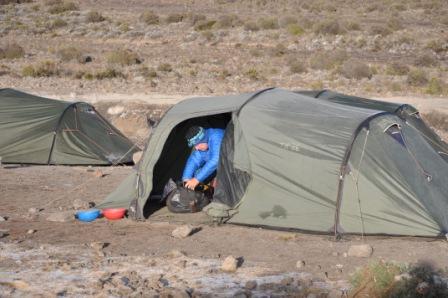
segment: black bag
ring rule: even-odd
[[[213,188],[208,185],[199,185],[195,190],[191,190],[184,187],[182,183],[178,183],[176,188],[175,188],[167,195],[166,200],[166,204],[169,210],[174,213],[192,213],[201,211],[205,206],[209,204],[213,194]]]

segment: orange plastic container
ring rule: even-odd
[[[105,217],[110,220],[118,220],[123,218],[126,212],[126,208],[106,208],[108,209],[103,209],[102,212],[104,216]]]

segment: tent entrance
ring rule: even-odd
[[[153,174],[153,187],[149,199],[146,204],[144,210],[145,217],[147,217],[151,214],[164,206],[164,204],[157,207],[158,204],[156,202],[160,201],[164,187],[171,177],[174,181],[179,181],[182,177],[183,170],[187,160],[191,152],[191,148],[188,147],[185,139],[185,135],[187,131],[191,126],[196,125],[202,126],[206,128],[226,128],[231,119],[231,113],[222,113],[213,115],[188,119],[175,126],[168,137],[165,143],[161,154],[154,167]]]

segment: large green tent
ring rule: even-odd
[[[327,90],[315,90],[311,91],[296,91],[297,93],[307,95],[319,99],[328,100],[335,103],[357,107],[386,111],[395,114],[404,120],[409,125],[420,131],[421,134],[441,157],[448,162],[448,144],[441,139],[422,119],[417,109],[410,105],[369,99],[343,94]]]
[[[210,215],[232,223],[280,228],[290,228],[318,232],[437,236],[448,231],[448,165],[419,131],[394,113],[339,104],[280,89],[267,89],[252,94],[188,99],[172,107],[161,120],[151,136],[138,167],[99,207],[126,207],[137,220],[145,217],[145,206],[151,205],[151,199],[160,197],[168,178],[179,179],[189,151],[184,140],[184,133],[189,126],[195,124],[227,127],[222,145],[217,176],[217,186],[212,203],[204,210]]]
[[[11,89],[0,89],[0,156],[3,163],[40,164],[85,165],[110,165],[120,163],[132,163],[132,154],[138,150],[129,139],[104,119],[91,105],[81,102],[67,102],[40,97]]]

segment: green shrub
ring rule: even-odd
[[[183,21],[185,17],[183,14],[174,13],[176,14],[171,14],[166,17],[165,22],[169,24],[172,23],[178,23]]]
[[[57,64],[52,61],[48,60],[47,61],[43,61],[35,65],[29,65],[22,68],[22,76],[39,77],[49,77],[58,74],[58,69]]]
[[[0,48],[0,59],[13,59],[22,58],[25,54],[25,52],[23,48],[17,44],[15,43],[11,43],[13,44],[8,44],[3,48],[4,49]]]
[[[249,21],[244,24],[244,29],[247,31],[256,31],[260,30],[260,28],[256,22],[252,21]]]
[[[59,57],[62,61],[70,61],[74,60],[78,61],[82,58],[82,54],[80,50],[78,48],[71,46],[67,47],[66,47],[59,49],[57,53]]]
[[[140,20],[148,25],[154,25],[159,24],[160,20],[159,16],[152,11],[148,10],[149,11],[144,11],[140,16]]]
[[[447,85],[438,78],[431,78],[425,91],[427,94],[434,95],[443,95],[447,93],[448,93],[448,90]]]
[[[370,79],[373,75],[373,73],[370,67],[366,64],[360,61],[355,60],[353,59],[349,59],[343,63],[340,69],[340,73],[345,77],[351,79],[355,79],[360,80],[358,79],[366,78]]]
[[[52,29],[55,29],[67,26],[67,22],[60,18],[58,18],[54,19],[50,24],[50,28]]]
[[[90,23],[93,23],[102,22],[106,20],[105,17],[98,12],[96,11],[89,11],[86,17],[86,21]]]
[[[279,27],[278,19],[273,17],[269,17],[271,18],[261,18],[258,20],[258,24],[261,29],[268,30],[278,29]]]
[[[124,66],[126,66],[136,64],[140,64],[142,61],[138,58],[137,54],[129,50],[116,50],[106,54],[106,59],[108,63],[113,64],[118,64]]]
[[[255,80],[260,80],[262,78],[260,73],[255,68],[252,68],[248,69],[245,73],[245,75],[251,79],[252,80],[257,81]]]
[[[200,31],[211,30],[216,23],[216,20],[205,20],[197,22],[197,23],[194,28],[196,31]]]
[[[399,62],[394,62],[390,64],[389,64],[386,69],[386,74],[389,75],[397,75],[399,76],[406,75],[409,73],[410,69],[407,65],[404,64]]]
[[[428,83],[428,79],[427,75],[423,70],[419,69],[413,69],[408,73],[407,82],[410,86],[415,86],[419,87],[423,86]]]
[[[290,34],[294,36],[299,36],[305,33],[304,29],[297,24],[291,24],[289,25],[288,25],[287,29]]]
[[[314,30],[315,34],[333,35],[337,35],[344,34],[346,31],[344,27],[340,24],[338,20],[325,20],[315,25]]]
[[[310,67],[314,69],[325,70],[329,70],[334,68],[340,65],[347,59],[347,55],[346,52],[339,50],[335,50],[337,51],[326,51],[318,52],[312,55],[309,61],[310,65]]]
[[[301,61],[297,60],[293,60],[295,61],[291,61],[290,60],[289,67],[291,73],[303,73],[307,71],[306,65]]]
[[[115,78],[124,78],[124,74],[123,73],[112,68],[106,68],[106,69],[96,72],[93,76],[94,78],[99,80]]]
[[[433,55],[427,54],[423,54],[415,59],[414,61],[414,65],[416,66],[425,67],[433,67],[438,65],[438,61]]]
[[[78,10],[78,6],[73,2],[58,2],[54,4],[48,9],[48,11],[49,13],[54,14],[58,14],[63,13],[69,11],[73,11]]]
[[[159,65],[157,69],[160,71],[165,72],[169,72],[173,71],[173,66],[172,68],[171,64],[167,63],[163,63]]]

